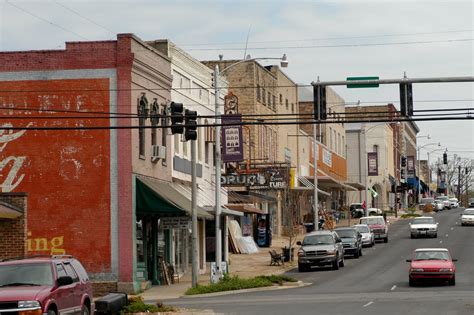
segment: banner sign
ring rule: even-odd
[[[233,115],[223,115],[222,118],[222,160],[224,163],[231,162],[238,162],[243,161],[243,149],[242,126],[240,125],[230,125],[234,123],[239,124],[242,122],[242,116],[239,114],[235,114]]]
[[[413,156],[407,156],[407,172],[408,178],[414,178],[415,176],[415,157]]]
[[[332,167],[332,153],[328,150],[324,148],[323,149],[323,163],[330,167]]]
[[[244,186],[250,189],[283,189],[287,187],[289,180],[289,175],[286,168],[271,168],[267,169],[262,169],[250,174],[226,174],[221,176],[221,186]]]
[[[368,176],[378,176],[378,156],[377,152],[369,152],[367,153],[368,167]]]

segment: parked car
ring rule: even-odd
[[[474,225],[474,208],[468,208],[464,210],[462,215],[461,216],[461,224],[462,226],[469,225]]]
[[[362,245],[365,246],[373,247],[375,244],[375,238],[374,234],[370,229],[368,225],[364,224],[357,224],[352,226],[357,229],[357,230],[362,236]]]
[[[457,208],[459,207],[459,203],[457,198],[450,198],[449,200],[450,204],[450,208]]]
[[[474,198],[470,198],[468,203],[468,207],[470,208],[474,208]]]
[[[376,208],[368,208],[368,215],[371,216],[376,216],[384,214],[382,213],[384,212],[380,209]]]
[[[301,246],[298,252],[298,268],[299,272],[305,271],[309,269],[313,266],[320,266],[331,265],[333,270],[337,270],[341,267],[344,267],[344,249],[342,243],[342,241],[336,232],[332,231],[316,231],[306,235],[301,243],[299,240],[296,244]]]
[[[413,219],[409,224],[410,235],[412,239],[413,238],[421,236],[427,236],[437,238],[438,226],[438,224],[433,217],[425,216],[422,217],[418,217]]]
[[[356,228],[352,227],[341,227],[334,230],[338,235],[341,238],[344,249],[344,253],[347,257],[347,255],[351,255],[355,258],[359,258],[362,254],[362,235],[358,232]]]
[[[369,217],[364,217],[360,218],[359,223],[360,224],[367,224],[371,230],[374,234],[375,239],[383,239],[386,244],[388,241],[388,227],[383,216],[371,216]]]
[[[83,315],[91,315],[92,286],[86,271],[79,261],[70,256],[58,256],[36,257],[0,261],[0,314],[9,314],[39,315],[44,314],[51,315],[58,315],[64,313],[79,313]]]
[[[434,211],[436,212],[444,210],[444,203],[440,200],[434,200]]]
[[[427,211],[429,206],[433,210],[435,210],[436,207],[434,198],[421,198],[419,202],[418,206],[421,211]]]
[[[407,259],[406,261],[411,263],[409,270],[409,285],[413,286],[418,282],[425,280],[436,280],[447,281],[451,285],[455,285],[455,273],[456,269],[454,263],[458,260],[452,259],[448,249],[442,248],[421,248],[414,251],[412,255],[412,259]]]
[[[448,197],[446,196],[439,196],[435,199],[442,201],[440,202],[443,202],[444,206],[445,209],[449,209],[451,208],[451,204]]]
[[[355,218],[359,218],[364,216],[365,214],[365,210],[362,203],[352,203],[349,209],[352,217]]]

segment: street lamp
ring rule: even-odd
[[[220,71],[218,64],[215,64],[213,78],[214,76],[215,108],[215,153],[214,157],[215,163],[215,186],[216,184],[215,193],[215,232],[216,236],[215,243],[215,251],[216,271],[219,279],[222,273],[221,267],[222,255],[222,243],[221,218],[221,181],[221,140],[220,136],[221,130],[221,117],[219,100],[220,89],[219,82],[220,74],[222,74],[231,68],[241,63],[259,60],[272,59],[280,60],[281,67],[288,67],[288,60],[286,54],[283,54],[283,56],[278,58],[272,57],[268,57],[252,58],[248,55],[246,59],[238,61],[232,64]]]
[[[417,147],[418,151],[418,187],[417,194],[418,202],[420,201],[421,195],[421,188],[420,190],[421,181],[420,174],[421,176],[420,159],[421,159],[420,150],[425,147],[432,145],[436,145],[440,146],[442,145],[438,142],[439,143],[431,143],[420,146]],[[430,139],[429,135],[428,134],[428,139]]]

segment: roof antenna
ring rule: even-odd
[[[243,59],[247,58],[246,57],[248,44],[249,38],[250,33],[252,25],[250,25],[247,36],[245,49]]]

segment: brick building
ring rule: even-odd
[[[26,226],[27,208],[27,194],[23,193],[0,193],[0,260],[8,258],[20,257],[27,253],[27,249],[33,246],[46,246],[46,240],[44,239],[35,240],[38,244],[33,244],[31,240],[27,243],[27,230]]]

